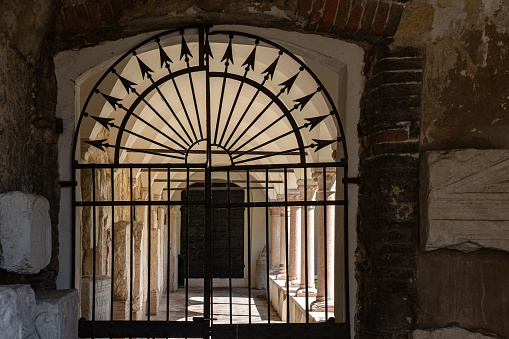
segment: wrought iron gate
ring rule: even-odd
[[[349,338],[347,215],[347,191],[342,179],[347,177],[347,156],[342,125],[331,97],[318,78],[301,59],[281,46],[263,38],[240,32],[214,30],[211,26],[199,25],[163,32],[135,46],[112,64],[94,85],[83,106],[75,135],[74,180],[80,184],[74,190],[74,217],[82,245],[75,253],[82,259],[81,272],[82,318],[79,325],[79,336],[83,338],[123,337],[168,338],[331,337]],[[312,299],[308,287],[314,285],[308,273],[315,263],[307,260],[313,249],[306,239],[311,238],[308,216],[311,207],[319,208],[318,224],[325,225],[335,212],[335,225],[343,240],[341,271],[336,276],[343,277],[340,292],[346,296],[338,306],[345,320],[311,323],[310,309]],[[304,319],[291,319],[291,297],[289,263],[292,259],[288,212],[293,208],[302,208],[302,238],[302,258],[304,297]],[[282,308],[286,321],[274,320],[275,312],[271,307],[271,289],[279,286],[269,264],[272,243],[270,209],[280,208],[283,216],[280,231],[284,279],[280,284],[285,297]],[[177,271],[170,242],[177,236],[171,232],[180,232],[185,294],[183,307],[170,300],[170,272]],[[255,317],[252,293],[255,272],[265,278],[268,308]],[[237,279],[242,279],[247,299],[245,321],[238,320],[233,302]],[[232,212],[243,210],[246,233],[236,237],[231,228]],[[227,291],[229,315],[223,319],[216,295],[219,282]],[[203,279],[194,281],[189,271],[190,257],[202,261]],[[253,256],[263,244],[267,261],[265,272],[257,272]],[[203,227],[189,228],[189,215],[203,209]],[[220,275],[214,265],[216,255],[228,256],[228,269]],[[199,306],[189,304],[192,284],[198,285],[202,295]],[[324,260],[324,275],[335,270],[327,265],[328,247],[324,244],[317,255]],[[332,316],[327,284],[325,278],[324,320]],[[309,188],[312,175],[323,191],[313,200]],[[188,222],[180,229],[171,215],[179,211]],[[239,241],[246,244],[244,259],[232,250]],[[325,243],[331,236],[324,225],[317,241]],[[232,268],[245,264],[243,279],[232,274]],[[244,191],[244,200],[232,202],[233,191]],[[337,176],[334,197],[327,173]],[[190,231],[203,233],[203,240],[191,241]],[[220,214],[226,214],[221,226],[211,226]],[[224,195],[218,199],[213,193],[219,182]],[[172,319],[173,308],[183,309],[179,319]],[[153,313],[154,303],[160,307],[163,316]],[[165,240],[165,246],[154,251],[155,242],[160,243]],[[222,239],[228,251],[214,244]],[[156,279],[158,286],[154,297],[151,289]],[[190,198],[191,190],[203,192]],[[299,182],[300,195],[294,193]]]

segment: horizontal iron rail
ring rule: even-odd
[[[207,205],[213,208],[226,208],[230,207],[232,208],[263,207],[306,206],[324,206],[347,205],[347,200],[328,200],[326,201],[287,201],[261,202],[221,203],[212,203]],[[187,205],[192,206],[201,206],[205,205],[205,201],[150,201],[89,201],[75,202],[73,206],[154,206],[166,206],[170,205],[185,206]]]
[[[342,323],[316,323],[312,324],[296,323],[273,323],[269,324],[224,324],[212,325],[211,332],[213,338],[222,338],[226,339],[231,338],[276,338],[287,339],[306,338],[313,339],[324,338],[331,339],[335,338],[340,339],[344,339],[349,338],[349,328],[348,324]]]
[[[192,321],[188,322],[178,321],[94,321],[80,320],[78,324],[78,332],[80,338],[126,337],[161,338],[203,338],[208,336],[209,332],[209,327],[207,322],[201,321]]]
[[[266,170],[289,169],[312,168],[335,167],[339,168],[347,166],[347,162],[343,160],[339,162],[312,163],[282,164],[244,165],[220,166],[211,168],[211,171],[235,171],[258,170]],[[75,164],[73,165],[75,169],[86,169],[99,168],[103,169],[116,168],[120,168],[161,169],[188,168],[192,171],[194,169],[205,169],[208,164],[176,164],[172,163],[164,164],[146,163],[148,164]]]

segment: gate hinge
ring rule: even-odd
[[[359,185],[363,182],[362,181],[361,177],[351,177],[349,178],[343,178],[342,181],[345,184],[355,184]]]
[[[77,185],[77,181],[60,181],[60,186],[63,187],[74,187],[72,186],[76,187]]]

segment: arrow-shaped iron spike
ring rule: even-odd
[[[88,141],[84,140],[84,142],[97,148],[103,151],[104,151],[104,148],[102,147],[108,147],[109,145],[104,142],[108,139],[103,139],[101,140],[90,140]]]
[[[160,58],[161,66],[160,65],[161,69],[164,65],[165,64],[172,63],[172,61],[164,50],[160,44],[159,45]]]
[[[110,129],[108,128],[114,124],[109,123],[113,120],[115,119],[111,118],[106,118],[94,116],[90,116],[99,123],[105,128],[108,130]]]
[[[314,92],[310,94],[301,98],[294,100],[294,102],[298,102],[297,106],[301,106],[300,107],[301,112],[304,107],[310,100],[314,95],[317,92]]]
[[[121,82],[129,95],[130,89],[131,91],[133,90],[133,86],[137,85],[137,84],[123,77],[118,74],[117,75],[118,77]]]
[[[228,46],[221,61],[222,62],[226,60],[226,62],[230,61],[232,65],[234,63],[233,60],[232,42],[231,38],[228,45]]]
[[[102,95],[108,102],[113,108],[115,110],[116,110],[116,106],[118,106],[118,102],[122,100],[123,99],[116,98],[103,93],[101,93]]]
[[[299,73],[298,73],[294,75],[294,76],[280,84],[280,86],[285,86],[283,87],[283,91],[286,90],[288,95],[291,89],[294,84],[295,80],[296,80]]]
[[[181,51],[180,59],[181,61],[184,56],[188,57],[186,56],[190,55],[188,56],[193,57],[184,38],[183,34],[182,36]]]
[[[313,140],[316,144],[312,146],[315,147],[316,147],[315,152],[317,152],[321,149],[325,147],[334,143],[334,142],[338,142],[342,140],[342,139],[340,136],[339,138],[331,140],[325,140],[317,139],[313,139]]]
[[[138,62],[143,79],[145,79],[145,76],[149,76],[153,71],[143,62],[141,60],[138,56],[136,57]]]
[[[270,76],[271,80],[272,80],[277,64],[279,60],[280,56],[278,56],[273,63],[262,72],[262,74],[267,73],[267,76]]]
[[[330,115],[321,115],[323,116],[319,116],[310,118],[305,118],[309,123],[310,129],[309,129],[310,131],[315,127],[322,121]]]
[[[205,41],[205,55],[211,57],[209,58],[213,58],[213,56],[209,42],[208,35]]]
[[[242,66],[246,66],[247,64],[247,69],[251,68],[251,70],[254,70],[255,61],[256,49],[257,46],[256,45],[248,57],[242,65]]]

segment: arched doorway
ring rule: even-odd
[[[249,299],[254,275],[263,273],[270,303],[271,269],[267,264],[265,272],[255,272],[253,255],[264,248],[266,257],[272,259],[277,247],[274,218],[269,222],[269,210],[280,210],[279,243],[279,270],[273,280],[283,280],[285,299],[286,323],[271,324],[270,311],[266,321],[255,325],[254,333],[264,336],[293,333],[348,335],[348,322],[314,324],[312,330],[291,323],[290,298],[292,283],[303,288],[305,323],[309,322],[313,285],[312,234],[315,229],[307,227],[317,219],[318,275],[316,305],[321,303],[327,320],[332,305],[330,276],[334,268],[329,259],[334,253],[332,230],[336,229],[336,211],[346,206],[346,188],[336,176],[346,178],[347,158],[342,125],[333,101],[325,88],[306,63],[286,49],[266,39],[240,32],[216,31],[211,27],[198,26],[163,32],[137,45],[113,63],[92,88],[79,117],[75,141],[74,174],[89,185],[88,194],[74,194],[76,213],[89,234],[84,240],[83,262],[89,262],[91,294],[90,318],[80,323],[80,335],[100,337],[107,336],[219,337],[232,330],[245,336],[254,329],[234,322],[230,307],[230,324],[214,324],[214,237],[212,225],[213,214],[219,210],[227,211],[226,228],[230,226],[231,210],[245,207],[247,220],[245,241],[248,252],[244,259]],[[172,226],[172,209],[178,206],[184,210],[186,218],[198,207],[204,209],[204,244],[202,289],[203,295],[202,316],[192,321],[187,294],[192,276],[186,275],[185,321],[171,321],[169,297],[166,301],[167,321],[151,321],[152,306],[159,301],[158,291],[162,288],[169,292],[171,271],[175,269],[175,259],[171,252]],[[102,319],[97,317],[98,270],[110,277],[110,291]],[[230,195],[233,176],[242,182],[247,193],[245,202],[232,202]],[[213,200],[213,181],[226,181],[226,201]],[[189,199],[192,180],[203,181],[203,199]],[[236,258],[232,258],[231,231],[226,231],[229,267]],[[187,243],[190,229],[188,221],[183,229],[174,228]],[[176,200],[174,193],[186,191],[185,199]],[[313,201],[314,192],[309,186],[316,186],[321,191]],[[309,218],[315,205],[319,210],[316,218]],[[228,286],[231,291],[233,275],[228,273]],[[251,300],[246,323],[251,324]],[[348,315],[348,302],[340,306]],[[344,278],[344,291],[348,291],[348,279]],[[316,185],[310,183],[311,178],[316,178]],[[189,253],[185,265],[189,267]]]

